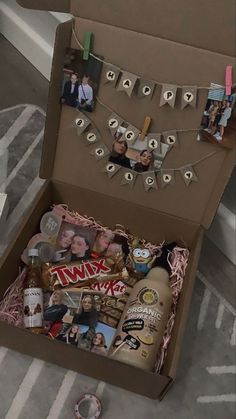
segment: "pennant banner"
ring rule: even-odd
[[[195,108],[196,107],[197,97],[197,87],[193,86],[183,86],[182,89],[181,108],[182,109],[189,105]]]
[[[145,191],[149,191],[149,189],[158,189],[155,173],[154,170],[153,172],[143,173],[142,174],[144,185]]]
[[[197,182],[198,180],[197,176],[196,175],[192,166],[188,165],[180,169],[182,176],[186,185],[189,186],[190,183],[194,181]]]
[[[129,125],[123,134],[121,138],[123,140],[127,141],[128,144],[133,144],[136,140],[140,132],[137,128],[132,125]]]
[[[139,77],[134,74],[126,72],[123,72],[117,88],[118,91],[125,91],[129,97],[132,93],[135,86],[136,82],[138,78]]]
[[[89,145],[93,144],[101,140],[101,136],[99,132],[96,128],[90,128],[85,132],[83,134],[83,139],[84,139],[86,144]]]
[[[113,137],[116,132],[118,128],[124,121],[124,120],[114,113],[112,113],[109,118],[108,121],[108,126]]]
[[[121,168],[121,166],[113,163],[112,162],[108,162],[105,167],[104,170],[106,174],[107,174],[109,178],[112,178]]]
[[[139,97],[145,97],[151,100],[152,97],[155,89],[155,83],[153,82],[140,79],[139,81],[139,85],[137,95]]]
[[[95,155],[96,160],[99,160],[105,157],[110,154],[110,152],[106,145],[102,143],[98,145],[89,153],[92,154],[94,157]]]
[[[155,134],[148,134],[147,137],[147,147],[148,151],[154,151],[158,153],[159,155],[161,152],[161,134],[157,133]]]
[[[174,185],[175,181],[174,174],[174,170],[171,169],[169,170],[162,169],[160,173],[160,179],[161,187],[164,188],[169,185]]]
[[[121,185],[129,185],[131,189],[134,186],[137,176],[138,173],[131,170],[124,170],[123,172],[123,176],[121,181]]]
[[[82,112],[78,112],[78,116],[79,115],[75,120],[75,124],[77,128],[77,133],[79,137],[91,123],[89,119],[85,117],[85,116]]]
[[[119,76],[120,72],[116,67],[111,66],[106,70],[105,77],[105,84],[109,83],[111,85],[115,87]]]
[[[170,147],[175,146],[178,144],[178,139],[176,130],[172,130],[170,131],[166,131],[162,133],[163,137],[163,141],[164,143],[169,145]]]
[[[169,104],[174,109],[176,96],[177,90],[177,86],[168,84],[163,84],[162,87],[161,98],[160,102],[160,106],[162,106],[166,104]]]

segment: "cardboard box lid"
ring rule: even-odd
[[[85,0],[17,0],[19,4],[27,8],[65,12],[84,18],[101,22],[111,25],[121,27],[186,44],[228,55],[235,56],[236,45],[235,28],[236,5],[235,0],[227,0],[227,6],[224,1],[216,0],[177,0],[145,0],[145,2],[134,0]]]
[[[105,165],[104,160],[97,162],[90,152],[90,147],[86,147],[77,135],[73,122],[78,114],[73,108],[63,107],[62,112],[59,100],[61,95],[62,75],[65,47],[79,48],[72,36],[72,23],[68,22],[58,27],[56,40],[48,107],[46,128],[41,169],[41,177],[52,177],[56,179],[128,201],[132,201],[155,211],[159,211],[209,227],[231,173],[235,160],[234,150],[227,150],[209,143],[196,141],[196,132],[181,133],[178,146],[171,150],[165,160],[162,168],[175,168],[201,161],[194,168],[199,182],[192,182],[187,188],[179,172],[176,176],[174,185],[145,192],[142,178],[140,174],[133,189],[128,186],[121,186],[121,171],[110,180],[103,171]],[[143,75],[148,79],[154,79],[181,85],[190,85],[209,86],[211,81],[224,85],[225,69],[227,64],[234,64],[234,58],[228,56],[155,37],[145,34],[84,19],[76,18],[75,31],[81,41],[88,30],[94,33],[94,52],[103,56],[106,60],[132,73]],[[134,97],[129,98],[124,92],[117,92],[112,86],[100,83],[99,98],[118,114],[138,128],[142,128],[144,117],[148,114],[152,119],[151,132],[161,132],[173,129],[195,129],[199,126],[207,97],[207,91],[202,89],[198,93],[198,103],[196,109],[188,108],[180,110],[180,97],[177,97],[177,106],[173,109],[167,105],[159,107],[159,89],[156,99],[145,103]],[[106,122],[112,112],[97,104],[94,113],[87,115],[99,129],[103,142],[108,145],[111,141]],[[27,3],[36,6],[36,2],[23,2]]]

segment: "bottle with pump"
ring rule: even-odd
[[[161,343],[172,305],[172,296],[169,284],[169,274],[164,268],[156,267],[150,270],[146,277],[138,282],[134,287],[126,305],[110,350],[110,356],[115,359],[147,371],[152,371],[155,365],[158,350]]]
[[[25,280],[24,287],[24,326],[34,331],[43,326],[43,293],[42,288],[41,267],[41,263],[39,257],[39,253],[37,249],[30,249],[28,253],[29,261],[28,268]]]

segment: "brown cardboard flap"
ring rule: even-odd
[[[31,0],[17,0],[22,6],[34,9],[59,11],[64,12],[71,12],[73,15],[140,32],[145,33],[170,40],[180,43],[234,56],[236,47],[235,28],[236,4],[234,0],[228,0],[226,5],[224,1],[216,0],[177,0],[148,0],[144,1],[130,0]]]
[[[70,0],[17,0],[17,3],[23,7],[31,9],[43,10],[48,11],[62,12],[69,13],[70,11]]]
[[[179,172],[175,176],[175,185],[145,192],[141,175],[139,176],[133,189],[121,185],[121,171],[110,180],[102,171],[105,164],[103,159],[99,162],[90,154],[90,150],[77,135],[73,122],[77,115],[77,110],[66,106],[62,108],[58,139],[57,136],[60,110],[59,99],[61,94],[62,68],[65,48],[69,43],[72,22],[68,22],[58,27],[49,99],[46,130],[41,169],[41,177],[48,177],[112,196],[147,207],[151,209],[196,222],[208,228],[234,165],[234,151],[224,149],[216,145],[196,140],[196,132],[187,132],[179,134],[179,145],[170,151],[163,164],[163,168],[177,168],[204,159],[193,168],[199,179],[187,188]],[[92,31],[94,35],[94,52],[103,56],[106,60],[128,71],[148,78],[181,85],[208,85],[213,81],[223,85],[225,66],[229,63],[233,64],[233,59],[227,56],[183,45],[146,35],[82,19],[76,19],[76,31],[78,38],[82,41],[85,31]],[[174,110],[167,106],[159,107],[160,88],[151,101],[144,101],[134,96],[130,98],[123,92],[119,92],[109,85],[105,85],[101,82],[98,95],[101,100],[121,116],[139,129],[141,129],[145,116],[149,115],[152,119],[151,132],[161,132],[173,129],[195,129],[199,127],[207,96],[207,90],[199,90],[197,109],[188,108],[181,110],[179,96]],[[95,111],[88,115],[98,128],[105,144],[111,149],[112,138],[105,123],[111,112],[98,103]],[[70,46],[78,47],[73,38]],[[55,165],[52,160],[56,149]]]

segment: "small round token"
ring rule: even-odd
[[[176,139],[174,135],[169,135],[167,138],[167,143],[170,145],[175,143],[176,141]]]
[[[169,183],[171,181],[172,177],[170,174],[166,174],[163,176],[163,180],[165,183]]]
[[[108,164],[107,164],[106,169],[108,172],[112,172],[111,173],[115,171],[115,165],[110,163]]]
[[[111,70],[109,70],[106,74],[106,78],[110,81],[114,81],[115,79],[115,72]]]
[[[189,92],[185,92],[184,96],[184,100],[189,103],[193,101],[194,97],[193,93]]]
[[[152,177],[148,176],[145,181],[147,185],[153,185],[154,183],[154,179]]]
[[[167,101],[171,100],[172,98],[173,100],[174,94],[172,91],[168,90],[169,91],[165,91],[163,94],[164,99]]]
[[[86,393],[79,399],[75,406],[75,414],[77,419],[97,419],[100,417],[102,409],[101,402],[95,395],[88,393]]]
[[[75,120],[75,124],[79,127],[83,127],[85,123],[85,120],[82,118],[78,118]]]
[[[159,144],[157,140],[158,139],[152,138],[148,141],[148,144],[149,148],[153,149],[154,150],[158,148]]]
[[[190,171],[186,171],[184,174],[185,178],[189,180],[190,179],[192,179],[193,175],[194,174]]]
[[[151,94],[151,88],[149,86],[145,85],[144,87],[143,85],[142,91],[143,95],[147,96]]]
[[[123,88],[127,89],[131,87],[132,83],[130,79],[125,79],[122,84],[123,86]]]
[[[127,141],[132,141],[134,139],[135,133],[131,130],[127,130],[125,133],[125,137]]]
[[[96,134],[93,132],[88,132],[86,136],[87,141],[90,142],[95,142],[97,138]]]
[[[117,128],[119,124],[118,120],[115,118],[110,118],[108,122],[109,127],[112,128]]]
[[[101,148],[97,148],[95,151],[95,154],[100,157],[101,156],[103,156],[105,152],[104,153],[104,149],[100,147]]]
[[[131,172],[127,172],[127,174],[126,172],[124,176],[127,181],[132,181],[134,177],[132,173]]]

